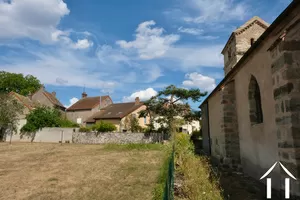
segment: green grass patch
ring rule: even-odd
[[[165,145],[159,144],[107,144],[104,146],[104,150],[136,150],[161,150],[165,149]]]
[[[223,200],[222,193],[219,187],[219,183],[217,178],[212,176],[211,169],[208,159],[204,156],[196,156],[194,153],[194,147],[190,141],[190,137],[186,134],[178,133],[175,140],[175,158],[176,168],[175,170],[176,178],[179,178],[182,182],[182,192],[181,196],[185,199],[196,200]]]
[[[153,192],[153,200],[163,200],[164,196],[165,189],[166,185],[166,181],[168,180],[169,170],[170,170],[169,165],[172,158],[172,147],[170,143],[165,149],[164,158],[163,164],[160,170],[156,185]]]

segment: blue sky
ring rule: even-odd
[[[58,97],[64,105],[68,106],[80,98],[84,87],[89,96],[103,95],[110,94],[114,102],[132,101],[138,95],[143,101],[168,85],[173,84],[179,87],[190,88],[198,88],[202,91],[210,91],[223,79],[223,58],[220,53],[232,31],[255,15],[270,23],[280,14],[291,1],[285,0],[260,1],[256,0],[187,0],[183,1],[175,0],[133,0],[129,1],[117,0],[49,0],[45,1],[37,0],[0,0],[0,70],[34,75],[44,84],[49,92],[56,91]],[[191,107],[196,108],[200,103],[193,103]]]

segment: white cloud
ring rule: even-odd
[[[51,42],[51,34],[56,31],[57,31],[56,27],[59,23],[62,17],[69,14],[69,10],[63,0],[48,0],[44,1],[38,0],[12,0],[11,2],[7,1],[0,1],[0,27],[2,27],[0,34],[0,38],[8,39],[15,38],[24,38],[24,37],[42,41],[42,42],[47,43]]]
[[[90,41],[86,39],[81,39],[83,40],[78,40],[73,46],[74,49],[85,49],[90,47],[93,46],[93,42]]]
[[[203,23],[220,22],[224,21],[223,22],[231,20],[243,20],[248,12],[247,13],[248,8],[247,7],[244,3],[238,2],[235,0],[190,0],[189,2],[192,9],[194,9],[197,13],[198,11],[198,15],[194,17],[183,17],[186,22],[199,23]]]
[[[104,78],[103,73],[98,68],[96,60],[91,60],[87,57],[81,55],[69,50],[65,49],[56,49],[55,53],[54,51],[44,53],[41,48],[39,53],[34,53],[36,52],[31,52],[35,59],[26,59],[10,57],[9,64],[0,64],[0,69],[11,72],[17,73],[30,74],[37,77],[42,83],[47,84],[53,85],[76,86],[83,87],[84,85],[89,88],[102,89],[107,89],[114,88],[118,83],[107,78]],[[93,73],[90,72],[94,69]]]
[[[151,26],[155,25],[156,23],[152,20],[150,21],[146,21],[140,24],[139,25],[137,29],[136,28],[135,40],[131,41],[128,42],[124,40],[120,40],[116,42],[121,48],[126,49],[133,49],[137,50],[138,53],[140,58],[146,60],[155,58],[162,57],[170,47],[170,46],[180,39],[179,35],[172,34],[168,35],[164,35],[164,29],[162,28],[152,28]]]
[[[186,73],[185,78],[189,80],[187,80],[183,81],[182,85],[186,87],[193,88],[198,88],[205,91],[209,91],[213,90],[216,86],[215,79],[211,78],[212,77],[205,76],[199,73],[195,72],[193,73],[187,74]]]
[[[67,108],[68,108],[74,104],[78,101],[79,101],[79,99],[75,97],[71,98],[69,101],[69,105],[63,105]]]
[[[209,35],[205,36],[199,36],[198,39],[207,40],[214,40],[219,38],[219,36],[212,36]]]
[[[147,88],[149,89],[139,91],[137,92],[132,93],[130,96],[124,97],[123,98],[123,102],[127,102],[134,101],[136,97],[137,97],[141,98],[139,99],[143,101],[150,99],[153,96],[157,95],[157,91],[156,91],[152,88]]]
[[[193,35],[199,35],[203,33],[203,30],[202,29],[194,28],[187,28],[179,27],[178,30],[179,32]]]

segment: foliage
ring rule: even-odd
[[[143,130],[143,129],[139,124],[138,119],[132,115],[130,115],[126,117],[124,121],[124,127],[125,129],[130,131],[133,132],[142,132]]]
[[[88,133],[86,132],[91,132],[92,128],[90,127],[80,127],[79,130],[79,132],[83,132]]]
[[[98,133],[101,132],[111,132],[116,130],[117,129],[116,126],[112,123],[103,121],[99,121],[101,122],[96,123],[93,128],[94,131],[95,129]]]
[[[165,153],[162,167],[161,167],[159,175],[157,181],[156,185],[153,192],[153,200],[162,200],[164,196],[164,190],[166,186],[166,182],[168,178],[169,170],[169,164],[172,158],[172,149],[171,145],[168,145],[165,149]]]
[[[80,127],[79,126],[78,124],[73,122],[69,120],[64,118],[60,118],[59,123],[59,127],[70,128]]]
[[[192,100],[194,102],[199,101],[201,97],[204,97],[207,93],[201,93],[199,89],[188,89],[178,88],[173,85],[170,85],[163,90],[158,92],[158,95],[154,96],[149,100],[144,103],[147,107],[147,111],[141,111],[139,117],[142,117],[150,113],[156,116],[161,116],[165,122],[169,135],[175,132],[176,127],[175,116],[182,116],[185,120],[190,121],[196,117],[196,113],[191,110],[189,104],[183,102],[188,100]],[[155,122],[151,118],[151,123]]]
[[[182,189],[183,195],[188,199],[197,199],[218,200],[222,200],[222,193],[217,185],[219,185],[216,177],[211,176],[212,174],[208,159],[203,156],[199,157],[194,154],[194,148],[190,140],[189,135],[181,133],[176,134],[175,143],[175,153],[176,173],[176,177],[180,178],[182,182]]]
[[[0,93],[8,93],[12,91],[26,96],[38,90],[41,86],[41,84],[39,80],[35,77],[31,75],[27,75],[25,76],[22,74],[11,73],[3,71],[0,71]]]
[[[10,131],[17,132],[18,116],[23,113],[23,109],[22,105],[17,102],[14,98],[7,94],[1,93],[0,94],[0,141],[4,139],[4,135],[8,128],[12,130]]]

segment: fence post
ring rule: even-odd
[[[63,143],[63,135],[64,131],[62,129],[61,134],[61,146]]]

